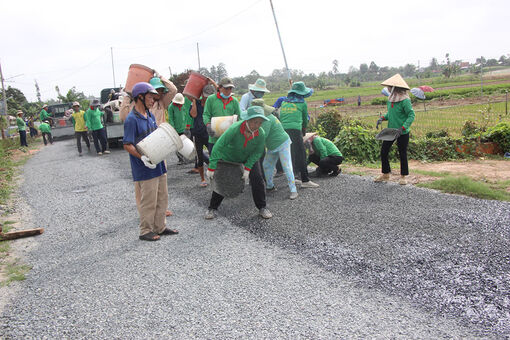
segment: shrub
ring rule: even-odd
[[[386,97],[375,97],[377,98],[373,98],[370,103],[372,104],[370,105],[386,105],[388,100]]]
[[[487,129],[485,136],[489,141],[496,142],[503,151],[506,152],[510,151],[510,122],[501,122],[496,125]]]
[[[449,137],[449,135],[448,130],[444,129],[440,129],[442,130],[432,131],[430,131],[426,133],[425,137],[428,138],[436,138],[445,137]]]
[[[408,158],[411,159],[427,161],[442,161],[470,157],[468,155],[457,151],[457,147],[461,145],[466,145],[465,141],[461,139],[456,139],[449,137],[440,137],[438,138],[428,138],[410,139],[408,150]],[[465,151],[470,151],[470,149]]]
[[[341,129],[334,141],[335,144],[339,149],[347,160],[361,163],[366,161],[373,162],[377,161],[379,159],[380,149],[380,143],[376,140],[375,140],[373,131],[367,129],[360,125],[354,126],[346,126]]]
[[[313,124],[310,126],[310,130],[315,131],[322,137],[324,137],[332,141],[338,134],[341,129],[346,126],[361,126],[368,129],[369,125],[351,117],[339,114],[335,109],[331,109],[320,114]]]

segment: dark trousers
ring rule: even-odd
[[[301,130],[293,129],[285,130],[289,136],[292,142],[291,147],[291,154],[294,172],[299,173],[301,178],[302,182],[308,182],[309,180],[306,161],[306,153],[305,148],[303,142],[303,136]]]
[[[37,136],[38,134],[38,133],[37,129],[36,129],[32,127],[30,127],[30,136],[33,137]]]
[[[27,141],[26,138],[26,130],[21,130],[20,132],[19,130],[20,144],[21,146],[25,146],[28,147]]]
[[[95,148],[97,153],[102,152],[104,152],[107,148],[107,146],[106,133],[104,128],[96,130],[92,131],[93,140]],[[99,144],[99,142],[101,145],[101,150]]]
[[[83,139],[85,142],[87,146],[87,148],[90,148],[90,143],[88,138],[87,131],[75,131],[75,135],[77,144],[77,146],[79,153],[82,153],[81,139],[83,136]]]
[[[262,174],[261,168],[259,162],[256,162],[250,172],[249,179],[251,187],[253,200],[255,204],[255,206],[259,209],[266,207],[266,202],[265,183],[263,179]],[[212,196],[210,202],[209,209],[217,209],[225,197],[213,191]]]
[[[204,163],[209,163],[209,159],[204,154],[203,148],[204,146],[208,146],[208,136],[193,136],[193,138],[197,155],[197,160],[195,166],[196,167],[202,167]]]
[[[53,144],[53,141],[52,134],[47,132],[42,132],[43,141],[46,146],[49,140],[50,144]],[[48,141],[47,139],[48,137]]]
[[[400,159],[400,171],[401,175],[408,175],[409,173],[408,167],[407,150],[408,145],[409,141],[409,134],[403,134],[397,139],[397,143]],[[391,172],[390,165],[388,157],[390,149],[394,141],[383,141],[381,149],[381,153],[382,173],[386,174]]]
[[[214,143],[208,143],[207,146],[209,154],[209,157],[211,157],[213,148],[214,147]]]
[[[312,154],[308,157],[309,161],[314,163],[318,165],[318,171],[319,171],[324,174],[328,174],[333,171],[337,171],[338,169],[338,165],[342,164],[343,158],[342,156],[328,156],[320,160],[320,156],[316,154]]]

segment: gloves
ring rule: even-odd
[[[382,124],[383,120],[384,122],[384,117],[380,117],[377,121],[376,125],[376,129],[378,129],[379,125]]]
[[[147,156],[143,155],[142,155],[141,159],[145,166],[151,169],[155,169],[156,167],[156,165],[152,163],[151,162],[149,158]]]
[[[190,129],[185,129],[184,131],[184,135],[188,138],[191,139],[191,133]]]
[[[243,173],[243,176],[242,177],[245,183],[248,183],[249,179],[249,177],[250,171],[245,169]]]
[[[210,180],[212,180],[214,177],[214,171],[208,169],[206,173],[207,178]]]
[[[400,127],[402,128],[399,128],[397,134],[397,138],[399,138],[403,133],[406,129],[404,127]]]
[[[211,126],[211,124],[207,124],[206,126],[208,135],[211,137],[214,137],[215,135],[215,133]]]

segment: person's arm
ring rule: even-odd
[[[192,102],[192,104],[190,108],[190,113],[189,113],[192,118],[196,118],[197,116],[197,106],[196,101],[193,97]]]
[[[305,101],[302,106],[302,128],[305,129],[307,128],[308,124],[308,113],[307,104]]]
[[[120,107],[120,119],[123,123],[125,121],[129,113],[134,105],[134,100],[132,103],[131,97],[127,95],[125,95],[122,100]]]
[[[204,125],[205,125],[209,124],[212,117],[212,102],[213,98],[210,98],[213,96],[209,96],[211,97],[208,97],[205,103],[205,105],[203,113],[203,121]]]
[[[239,101],[235,98],[233,99],[234,103],[234,114],[238,115],[238,117],[241,113],[241,109],[239,103]]]
[[[161,102],[163,107],[167,107],[171,104],[172,100],[177,93],[177,89],[175,85],[170,81],[164,77],[160,75],[158,75],[161,81],[165,86],[168,90],[168,92],[164,93],[160,101]]]
[[[141,159],[141,155],[142,156],[137,150],[136,147],[132,144],[124,144],[123,146],[124,150],[125,150],[130,154],[135,157]]]
[[[326,147],[323,142],[322,144],[322,139],[320,138],[314,138],[313,143],[312,142],[314,149],[314,153],[318,154],[321,160],[326,157],[327,157],[327,151]]]
[[[168,121],[171,126],[175,128],[175,121],[174,112],[172,106],[172,104],[171,103],[168,107]]]
[[[75,120],[73,116],[71,114],[71,120],[73,125],[73,129],[75,126]]]
[[[212,78],[208,77],[206,78],[208,79],[210,84],[212,84],[215,88],[217,92],[218,90],[218,85]]]
[[[387,104],[387,110],[386,115],[385,113],[382,117],[384,121],[385,120],[388,121],[389,109],[391,104],[392,103],[388,101]]]
[[[241,111],[246,111],[248,107],[248,92],[241,97],[240,104],[239,103]]]
[[[403,127],[407,130],[409,129],[415,118],[415,113],[412,107],[411,101],[409,99],[405,99],[403,104],[404,110],[408,117],[407,118],[403,124]]]

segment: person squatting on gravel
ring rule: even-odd
[[[154,105],[154,96],[158,94],[151,84],[145,82],[141,82],[134,85],[132,90],[132,94],[135,104],[124,123],[124,136],[123,140],[124,148],[129,154],[130,161],[135,190],[135,195],[136,203],[140,218],[140,240],[153,241],[159,240],[161,235],[170,235],[177,234],[178,230],[173,230],[166,227],[166,218],[165,213],[168,203],[167,172],[164,161],[157,164],[152,164],[147,156],[142,156],[137,150],[135,145],[151,133],[157,128],[155,117],[148,109]]]
[[[317,177],[323,177],[328,175],[334,177],[338,175],[341,171],[339,167],[343,160],[342,154],[333,142],[323,137],[319,137],[316,133],[307,133],[303,138],[303,140],[305,147],[309,152],[308,163],[314,163],[318,166],[314,174]]]
[[[387,113],[377,121],[378,126],[384,120],[388,120],[388,128],[398,129],[397,143],[400,159],[400,176],[399,184],[403,185],[407,184],[406,176],[409,174],[407,154],[407,149],[409,141],[409,137],[410,127],[414,120],[415,114],[407,90],[411,89],[400,75],[396,74],[380,84],[387,87],[390,93],[387,104]],[[375,182],[389,181],[389,175],[391,171],[388,157],[393,141],[383,141],[381,151],[382,175],[376,178]]]
[[[306,132],[308,121],[308,114],[307,105],[305,98],[313,95],[313,89],[306,87],[304,83],[300,81],[292,84],[292,88],[288,92],[287,97],[283,100],[280,111],[280,120],[285,131],[289,136],[291,140],[291,153],[293,165],[293,170],[300,173],[302,184],[302,188],[315,188],[320,186],[309,179],[306,162],[306,153],[302,138]]]
[[[267,219],[272,217],[271,213],[266,207],[266,197],[264,180],[262,176],[259,159],[260,159],[264,150],[265,140],[265,134],[263,129],[259,129],[262,123],[269,119],[265,117],[263,108],[259,106],[252,106],[240,116],[242,120],[231,125],[219,138],[214,146],[210,159],[209,167],[207,171],[207,176],[210,181],[214,178],[214,172],[217,166],[218,160],[244,164],[244,168],[243,179],[245,182],[249,179],[251,186],[253,199],[261,217]],[[209,207],[205,215],[205,219],[213,219],[224,197],[217,192],[213,191]]]
[[[265,104],[263,99],[254,99],[251,104],[254,106],[259,106],[263,108],[265,116],[268,120],[262,123],[262,128],[266,134],[265,145],[267,149],[262,164],[266,181],[266,190],[276,190],[273,180],[275,168],[279,159],[286,175],[290,192],[289,199],[296,199],[298,195],[292,166],[292,162],[290,149],[291,141],[289,136],[285,131],[281,123],[273,114],[276,108]]]

